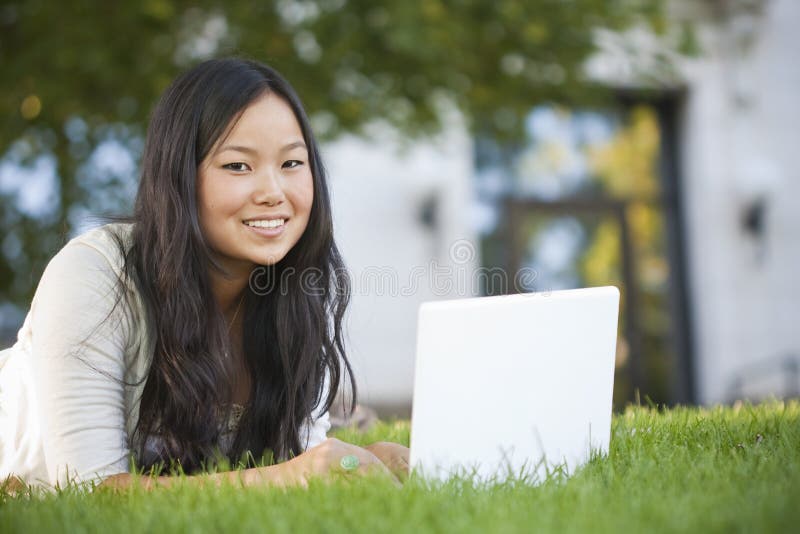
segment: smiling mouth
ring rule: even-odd
[[[283,227],[289,219],[282,219],[261,220],[257,220],[243,221],[243,225],[255,228],[260,228],[273,229]]]

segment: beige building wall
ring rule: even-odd
[[[417,309],[423,301],[476,295],[470,283],[460,284],[459,280],[468,279],[478,263],[477,246],[470,224],[472,157],[471,141],[462,125],[455,121],[442,137],[405,144],[390,130],[376,126],[368,138],[346,137],[323,147],[331,188],[336,236],[353,281],[353,296],[348,317],[349,352],[357,375],[361,401],[388,414],[409,415],[412,397],[416,333]],[[434,217],[433,224],[423,222],[425,210]]]
[[[793,0],[764,1],[764,14],[734,13],[732,20],[708,20],[699,29],[705,56],[682,65],[688,89],[683,124],[684,187],[697,353],[696,369],[699,400],[703,403],[728,402],[735,397],[797,394],[800,385],[787,367],[791,355],[800,364],[800,169],[797,158],[800,153],[800,35],[800,3]],[[745,211],[759,201],[764,201],[764,230],[760,236],[747,231],[741,222]]]

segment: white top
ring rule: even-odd
[[[122,260],[117,245],[106,229],[113,228],[125,238],[129,238],[131,225],[111,224],[89,231],[71,240],[49,262],[42,276],[15,345],[0,352],[0,482],[13,473],[27,483],[45,487],[63,486],[69,481],[83,482],[100,480],[129,470],[129,441],[138,420],[139,404],[153,348],[142,300],[134,284],[128,278],[123,278],[129,298],[121,301],[108,321],[102,322],[115,303],[116,287],[122,271]],[[330,426],[328,413],[314,412],[309,423],[300,429],[306,450],[324,441]],[[76,350],[77,344],[88,337],[89,341]]]

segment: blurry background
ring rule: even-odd
[[[425,0],[271,0],[101,2],[88,0],[67,2],[0,2],[0,347],[12,345],[47,260],[70,238],[93,226],[91,215],[126,212],[132,207],[147,116],[159,94],[180,71],[207,58],[235,54],[262,60],[279,69],[299,91],[323,145],[335,210],[336,233],[355,284],[348,322],[350,350],[365,402],[385,414],[409,414],[411,403],[417,308],[424,300],[614,284],[623,291],[614,398],[616,410],[639,395],[658,403],[711,403],[800,394],[800,179],[796,157],[800,141],[799,3],[794,0]]]

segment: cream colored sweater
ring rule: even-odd
[[[122,301],[108,321],[102,322],[113,307],[118,276],[122,273],[122,258],[108,229],[114,229],[128,240],[132,225],[111,224],[91,230],[73,239],[54,256],[45,269],[16,342],[12,347],[0,352],[0,482],[12,473],[28,483],[49,488],[71,482],[97,481],[129,470],[130,439],[138,419],[139,402],[153,349],[142,301],[133,281],[123,278],[129,298]],[[315,412],[300,432],[307,449],[323,442],[330,427],[328,414]],[[78,346],[87,336],[89,341]]]

